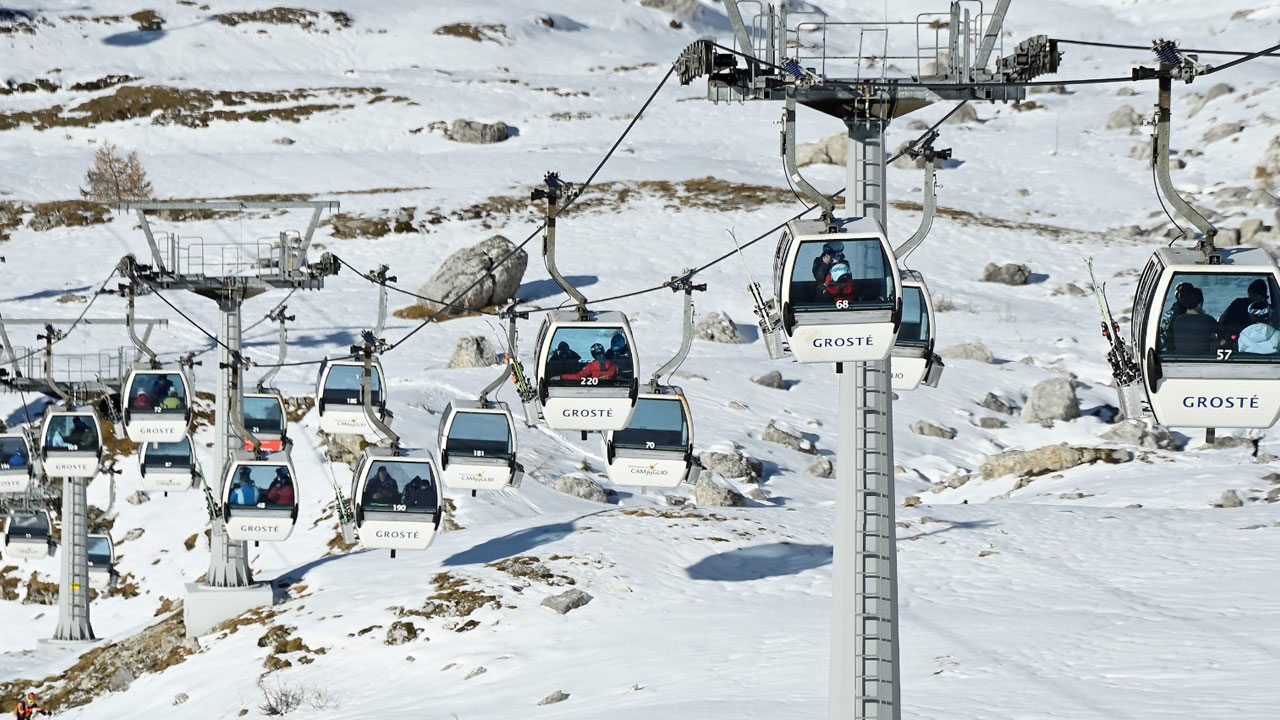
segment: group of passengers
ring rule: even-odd
[[[164,410],[184,410],[185,404],[177,389],[167,375],[159,375],[151,385],[150,390],[140,387],[130,402],[130,409],[140,411],[151,410],[158,407]]]
[[[1175,301],[1162,322],[1161,333],[1166,351],[1187,355],[1213,355],[1224,349],[1244,353],[1270,355],[1280,353],[1280,335],[1275,326],[1271,308],[1268,299],[1268,283],[1262,279],[1256,279],[1248,286],[1247,297],[1235,298],[1217,320],[1203,310],[1204,293],[1190,282],[1179,283],[1175,289]]]
[[[263,503],[268,505],[290,507],[295,504],[295,496],[293,482],[287,469],[283,467],[276,468],[275,476],[265,493],[255,484],[249,467],[241,467],[233,485],[230,497],[231,504],[239,506],[250,507]]]
[[[854,299],[857,287],[852,278],[850,265],[844,254],[844,242],[837,240],[824,243],[821,252],[813,261],[812,274],[817,284],[816,301],[824,303],[829,302],[839,307],[847,307],[847,303]]]
[[[397,483],[390,475],[385,465],[379,467],[369,480],[365,490],[366,504],[386,506],[404,505],[411,508],[434,508],[438,502],[434,484],[428,480],[416,475],[405,485],[402,493]]]
[[[549,368],[579,368],[575,371],[549,374],[549,380],[581,380],[585,378],[611,379],[627,379],[632,372],[632,357],[631,350],[624,335],[620,332],[615,332],[611,339],[608,350],[600,343],[595,343],[590,346],[591,361],[583,363],[581,356],[564,341],[559,342],[549,357],[548,362]]]
[[[82,417],[73,417],[68,428],[64,417],[61,426],[53,425],[46,439],[48,447],[70,450],[96,450],[98,446],[98,434]]]

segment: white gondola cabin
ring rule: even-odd
[[[438,432],[439,466],[444,485],[452,490],[499,490],[506,487],[519,487],[524,469],[517,462],[517,445],[514,421],[508,407],[502,403],[483,404],[477,401],[457,400],[446,406]]]
[[[428,458],[392,454],[385,450],[371,449],[363,455],[353,477],[352,500],[356,528],[361,543],[365,548],[399,550],[424,550],[430,545],[442,522],[442,497],[434,461]]]
[[[54,553],[55,545],[53,538],[51,517],[47,510],[16,511],[7,518],[4,530],[4,553],[6,557],[14,559],[36,559],[48,557]]]
[[[677,388],[666,394],[639,394],[635,410],[626,428],[605,434],[605,446],[608,476],[613,485],[673,488],[684,482],[695,482],[700,468],[693,456],[693,425],[689,406],[683,394]]]
[[[775,259],[774,279],[782,331],[796,362],[821,363],[883,360],[890,354],[898,328],[901,280],[893,251],[877,221],[870,218],[840,221],[836,232],[831,232],[822,221],[795,220],[788,223],[782,235]]]
[[[621,430],[625,427],[634,408],[639,387],[636,375],[637,359],[629,322],[623,313],[615,311],[590,312],[584,321],[573,311],[554,311],[549,313],[539,332],[536,365],[538,372],[538,397],[547,426],[554,429],[589,431]]]
[[[149,492],[183,492],[192,488],[198,475],[192,447],[188,436],[177,442],[167,443],[145,443],[140,447],[139,458],[143,490]]]
[[[1280,272],[1268,251],[1244,247],[1219,249],[1207,262],[1199,251],[1167,248],[1156,251],[1140,277],[1133,312],[1133,347],[1137,350],[1150,408],[1158,424],[1199,428],[1270,428],[1280,415],[1280,322],[1276,308],[1280,300]]]
[[[114,569],[116,558],[114,544],[110,536],[106,534],[88,534],[87,539],[87,557],[90,582],[95,586],[100,587],[111,585],[115,573]]]
[[[287,458],[283,460],[239,460],[229,463],[223,486],[222,508],[227,535],[231,540],[282,541],[289,537],[297,520],[298,510],[298,491],[295,473],[291,462]]]
[[[183,372],[171,369],[133,369],[125,382],[126,394],[121,403],[126,434],[132,442],[176,442],[188,433],[192,418],[191,397],[193,387]]]
[[[262,451],[273,453],[283,451],[287,433],[287,416],[282,396],[277,392],[263,392],[261,393],[243,393],[242,398],[243,421],[246,428],[259,440]],[[252,451],[252,443],[246,440],[244,450]]]
[[[918,272],[909,270],[902,272],[902,307],[900,327],[892,352],[891,369],[892,390],[912,391],[922,383],[935,388],[944,367],[942,360],[934,351],[935,339],[934,310],[927,286]]]
[[[32,449],[29,436],[24,427],[0,434],[0,493],[21,493],[27,490],[35,474]]]
[[[92,410],[58,411],[48,409],[45,414],[41,432],[41,458],[44,472],[51,480],[77,477],[91,477],[96,474],[102,453],[101,429],[96,412]]]
[[[316,392],[316,402],[322,430],[328,433],[344,434],[377,435],[378,431],[370,422],[365,412],[361,396],[364,371],[363,361],[347,360],[336,360],[322,363],[318,377]],[[383,392],[384,377],[380,362],[375,358],[372,363],[370,380],[371,402],[374,414],[380,420],[385,420],[385,396]]]

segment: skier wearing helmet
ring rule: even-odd
[[[844,256],[844,243],[838,240],[824,242],[820,254],[813,260],[812,272],[814,280],[820,284],[824,283],[830,272],[832,265],[839,261],[847,262]]]

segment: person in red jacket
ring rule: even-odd
[[[36,705],[36,698],[34,693],[28,692],[25,699],[20,699],[14,709],[14,715],[17,720],[29,720],[38,714],[45,713],[44,710]]]
[[[553,380],[581,380],[585,378],[610,379],[617,378],[618,368],[616,364],[606,358],[605,350],[602,344],[596,343],[591,346],[591,354],[594,361],[588,362],[578,373],[565,374],[551,378]]]
[[[130,407],[135,410],[150,410],[153,408],[153,404],[150,398],[143,389],[139,389],[136,395],[132,400],[130,404]]]
[[[839,307],[848,307],[847,303],[853,299],[856,287],[851,275],[849,265],[841,260],[832,265],[821,290],[823,296],[835,303]]]
[[[266,502],[271,505],[290,507],[294,505],[294,488],[291,479],[283,468],[279,468],[275,477],[265,494]]]

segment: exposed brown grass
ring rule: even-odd
[[[436,28],[433,32],[434,35],[462,38],[477,42],[492,42],[503,44],[510,41],[504,25],[498,24],[453,23]]]
[[[349,15],[341,11],[326,11],[322,13],[306,9],[283,7],[276,7],[265,10],[218,13],[217,18],[221,24],[232,27],[245,24],[294,25],[304,30],[326,34],[329,30],[319,27],[319,21],[326,16],[336,28],[345,29],[351,27],[352,21]]]

